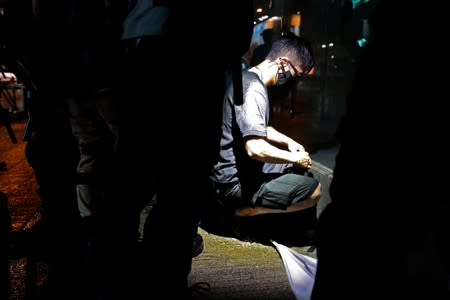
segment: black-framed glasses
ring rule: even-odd
[[[292,69],[294,70],[294,74],[293,77],[295,78],[299,78],[303,76],[304,74],[304,72],[302,72],[298,71],[292,63],[288,60],[287,61],[287,62]]]

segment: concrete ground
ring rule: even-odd
[[[193,260],[192,270],[189,279],[191,285],[201,282],[206,282],[211,286],[208,292],[198,292],[194,294],[196,299],[295,299],[294,295],[291,290],[286,272],[279,254],[273,246],[266,245],[256,242],[248,242],[239,240],[235,238],[224,237],[209,233],[202,229],[198,232],[203,236],[205,244],[203,253]],[[310,247],[307,246],[303,247],[296,247],[293,249],[306,255],[314,256],[314,252],[308,252]]]

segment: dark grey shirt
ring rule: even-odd
[[[240,182],[243,189],[249,192],[255,188],[258,181],[258,174],[261,174],[263,163],[257,161],[249,158],[245,150],[244,138],[250,136],[266,136],[270,110],[267,89],[264,84],[255,73],[247,71],[243,71],[243,105],[236,105],[234,101],[232,85],[227,89],[223,104],[222,131],[220,145],[220,155],[213,169],[212,180],[219,183],[235,183]]]

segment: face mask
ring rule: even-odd
[[[289,70],[289,68],[287,71],[285,70],[284,69],[282,73],[278,73],[278,77],[277,82],[275,85],[280,86],[285,85],[293,81],[294,78]]]
[[[286,85],[289,83],[293,82],[295,80],[293,80],[294,78],[288,68],[280,67],[284,69],[283,70],[281,73],[278,73],[278,77],[275,85],[277,86],[281,86]]]

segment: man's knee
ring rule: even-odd
[[[312,193],[310,197],[316,205],[320,198],[321,197],[322,189],[320,182],[319,182],[316,188],[313,193]]]

